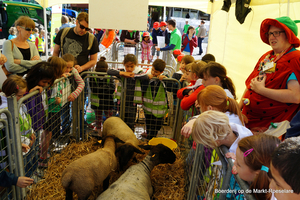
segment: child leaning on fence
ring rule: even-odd
[[[253,191],[257,190],[260,191],[269,191],[270,179],[270,167],[272,155],[276,147],[280,144],[280,140],[276,137],[269,135],[263,134],[255,135],[241,139],[238,143],[238,147],[236,151],[236,156],[231,153],[227,153],[226,157],[230,157],[235,160],[234,165],[233,172],[234,174],[238,173],[239,177],[245,181],[250,182],[250,190]],[[257,200],[271,200],[272,192],[253,192],[253,194]]]
[[[40,161],[42,167],[42,165],[46,166],[47,160],[47,153],[51,137],[52,137],[52,133],[48,125],[45,123],[48,117],[48,98],[50,95],[50,90],[43,90],[43,88],[53,85],[54,81],[56,78],[54,68],[47,62],[41,62],[33,66],[27,74],[26,78],[28,90],[30,92],[38,87],[40,90],[40,94],[29,98],[26,103],[26,106],[30,115],[32,119],[32,126],[35,132],[43,130],[41,137],[41,146]]]
[[[113,79],[104,78],[108,76],[102,76],[100,77],[90,78],[90,87],[92,92],[91,97],[91,108],[95,110],[96,118],[96,127],[99,131],[101,129],[101,125],[104,121],[104,117],[108,117],[112,116],[113,112],[114,103],[113,99],[113,95],[115,90],[115,85]],[[105,57],[101,57],[96,66],[96,72],[101,72],[106,73],[108,69],[108,65],[105,60],[107,59]]]
[[[238,143],[242,138],[253,135],[251,131],[245,127],[238,124],[230,123],[228,117],[225,113],[218,111],[212,110],[208,110],[199,115],[195,122],[194,121],[192,132],[192,136],[195,142],[202,144],[207,147],[211,148],[215,148],[223,145],[229,148],[229,152],[236,153]]]
[[[38,158],[36,157],[37,153],[35,149],[36,145],[35,140],[36,142],[36,136],[34,131],[32,127],[32,121],[30,115],[28,114],[26,106],[22,103],[19,110],[19,120],[21,136],[22,150],[26,150],[23,152],[25,171],[25,175],[28,177],[32,176],[33,172],[37,167],[37,162]],[[17,75],[12,75],[3,82],[2,89],[3,93],[0,93],[3,102],[1,107],[4,106],[7,108],[7,101],[6,97],[8,97],[15,94],[17,101],[26,93],[27,89],[27,84],[25,80],[21,77]]]
[[[48,102],[49,108],[47,124],[52,132],[53,139],[57,139],[60,134],[60,127],[61,123],[60,116],[61,118],[60,113],[62,105],[62,93],[64,85],[65,84],[61,81],[53,85],[50,89],[50,95],[48,98]],[[64,71],[66,70],[67,64],[63,59],[55,56],[48,58],[48,61],[50,64],[54,69],[56,75],[55,75],[57,79],[61,77],[62,76]]]
[[[71,94],[71,90],[68,90],[66,94],[67,100],[68,101],[73,102],[80,94],[83,90],[85,86],[85,84],[78,72],[76,68],[73,67],[76,65],[76,61],[75,57],[71,54],[67,54],[69,53],[62,55],[62,59],[67,63],[67,66],[63,73],[64,73],[65,76],[69,76],[71,72],[72,73],[73,73],[74,78],[78,86]],[[70,83],[68,79],[64,82],[64,88],[71,84]]]
[[[72,92],[71,84],[69,78],[64,79],[62,85],[63,83],[62,96],[62,102],[61,117],[62,135],[65,135],[70,133],[70,128],[71,124],[70,117],[70,102],[73,102],[80,94],[83,90],[85,86],[85,84],[78,72],[76,68],[74,66],[76,65],[76,61],[75,57],[71,54],[67,53],[62,56],[62,59],[67,62],[67,66],[64,72],[64,76],[66,77],[70,76],[70,73],[72,73],[77,84],[77,88]]]
[[[231,78],[227,76],[227,72],[226,68],[222,65],[216,62],[210,61],[201,71],[201,76],[199,77],[203,79],[202,82],[205,87],[206,87],[209,85],[218,85],[225,89],[224,90],[227,94],[227,96],[236,100],[235,87]]]
[[[188,110],[194,105],[197,98],[198,93],[205,88],[202,83],[202,79],[200,77],[200,72],[203,67],[205,67],[206,63],[203,61],[195,61],[191,63],[190,62],[190,67],[188,71],[186,71],[187,74],[191,84],[190,85],[179,90],[178,90],[177,94],[178,98],[182,99],[181,104],[181,108],[184,110]]]
[[[150,40],[150,36],[149,32],[144,32],[142,37],[142,41],[141,45],[142,47],[142,51],[141,56],[142,62],[143,64],[145,60],[149,61],[147,62],[149,65],[152,60],[152,55],[150,54],[151,50],[151,48],[153,45],[153,43],[151,39]]]
[[[148,74],[144,73],[141,67],[137,66],[137,61],[138,63],[136,56],[132,54],[127,54],[124,59],[123,63],[125,67],[125,72],[112,69],[109,69],[107,72],[108,75],[116,76],[121,79],[122,84],[118,82],[118,85],[116,95],[117,100],[118,98],[118,103],[120,103],[120,100],[124,100],[125,99],[121,99],[121,95],[122,87],[126,87],[125,108],[125,117],[124,121],[133,131],[134,129],[134,125],[136,117],[137,108],[136,104],[138,103],[142,103],[142,98],[141,85],[140,80],[145,80],[149,79]],[[125,81],[124,77],[125,79],[126,77],[126,83]]]
[[[166,64],[162,59],[156,59],[152,65],[151,73],[148,77],[152,80],[143,81],[142,85],[143,97],[143,108],[144,110],[146,123],[147,139],[151,139],[156,136],[158,131],[160,130],[163,124],[164,118],[168,111],[166,88],[165,83],[160,81],[167,76],[161,75],[164,71]],[[159,79],[151,79],[156,76]]]
[[[230,124],[231,123],[233,123],[238,124],[244,126],[247,121],[247,118],[241,112],[238,106],[238,103],[234,99],[227,97],[227,95],[223,88],[217,85],[210,85],[205,88],[198,93],[196,102],[197,106],[199,106],[202,113],[209,110],[214,110],[218,111],[223,112],[228,116]],[[199,115],[195,115],[192,120],[191,118],[188,123],[183,126],[181,130],[181,134],[187,138],[189,138],[192,131],[192,128],[194,123]]]

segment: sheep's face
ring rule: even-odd
[[[126,144],[121,146],[117,149],[116,154],[119,160],[120,169],[123,170],[124,170],[124,168],[128,163],[133,156],[134,154],[134,152],[141,154],[145,154],[138,149],[132,145],[130,144]]]
[[[157,164],[171,163],[171,164],[175,162],[176,158],[176,156],[174,152],[169,148],[162,144],[155,145],[157,146],[152,147],[151,151],[150,151],[152,155],[151,160]]]

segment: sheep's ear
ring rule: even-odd
[[[138,145],[139,147],[145,150],[151,150],[152,146],[150,145]]]
[[[98,140],[97,142],[92,145],[94,146],[98,146],[102,147],[103,145],[103,140]]]
[[[135,152],[139,154],[146,154],[137,148],[133,146],[132,146],[134,150],[134,152]]]

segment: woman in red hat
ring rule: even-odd
[[[153,45],[152,41],[151,41],[149,32],[144,32],[142,38],[142,47],[141,51],[142,49],[141,56],[142,62],[143,64],[145,60],[148,60],[148,63],[149,65],[152,59],[152,56],[150,54],[151,48]]]
[[[260,30],[260,35],[263,42],[271,46],[272,50],[269,51],[262,56],[257,63],[253,71],[246,81],[246,89],[244,93],[243,98],[240,103],[240,107],[243,108],[243,114],[246,115],[249,121],[246,126],[253,131],[263,132],[268,129],[272,125],[286,120],[290,121],[299,109],[300,97],[300,87],[299,83],[300,79],[300,51],[294,49],[300,46],[300,40],[297,38],[298,30],[296,23],[300,22],[300,21],[293,21],[288,17],[281,17],[274,19],[266,19],[262,22]]]

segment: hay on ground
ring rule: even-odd
[[[51,162],[48,168],[44,173],[44,179],[32,186],[27,197],[28,200],[41,200],[46,199],[57,200],[61,200],[65,199],[65,191],[61,183],[61,175],[66,166],[75,160],[83,156],[93,152],[100,148],[92,145],[98,140],[92,139],[86,142],[81,142],[77,143],[73,142],[66,147],[60,154],[57,154],[51,158]],[[152,186],[154,187],[154,193],[152,199],[166,199],[181,200],[185,199],[185,193],[186,195],[185,187],[184,160],[181,158],[180,151],[175,151],[177,158],[174,164],[161,164],[157,166],[152,170],[151,175]],[[94,189],[93,193],[89,198],[89,200],[94,200],[102,193],[102,186],[99,187]],[[123,172],[112,172],[110,181],[110,185],[121,176]],[[138,162],[142,161],[148,153],[150,151],[143,150],[146,154],[137,154],[136,158]],[[131,160],[126,168],[137,163]],[[74,199],[78,199],[76,194],[74,192]]]

